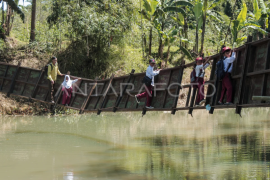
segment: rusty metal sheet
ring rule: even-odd
[[[27,81],[27,76],[30,71],[29,69],[20,68],[18,74],[17,78],[16,79],[16,80],[23,81]]]
[[[179,67],[179,69],[173,70],[171,79],[171,83],[178,83],[178,77],[180,69]]]
[[[139,91],[141,88],[143,84],[142,83],[142,79],[144,78],[145,74],[143,74],[139,76],[134,76],[135,80],[134,78],[134,84],[133,82],[134,86],[134,90],[135,92],[139,92]]]
[[[14,86],[13,93],[19,95],[21,95],[23,90],[24,84],[26,83],[22,83],[16,82],[16,84]]]
[[[2,87],[2,92],[8,92],[10,88],[12,81],[8,80],[5,79]]]
[[[265,69],[267,54],[267,48],[268,43],[266,42],[262,44],[261,44],[256,47],[255,53],[255,57],[254,61],[255,59],[254,70],[252,71],[255,71],[253,72],[263,70]],[[252,59],[251,60],[252,62]]]
[[[245,59],[245,49],[246,48],[242,49],[241,50],[236,52],[237,59],[234,61],[233,66],[233,70],[232,74],[233,76],[240,75],[242,73],[243,69],[243,67]]]
[[[157,88],[164,89],[168,86],[170,79],[170,75],[171,71],[160,71],[160,74],[155,77],[157,79],[156,83],[161,83],[159,84],[161,85],[157,84],[156,86]]]
[[[8,78],[12,78],[15,74],[17,67],[11,66],[9,66],[6,77]]]
[[[175,97],[168,94],[166,99],[164,108],[172,108],[174,104]],[[176,89],[175,91],[174,89],[170,91],[171,94],[176,95]]]
[[[7,66],[8,65],[4,65],[0,64],[0,77],[3,77],[5,73]]]
[[[32,94],[35,86],[33,85],[26,84],[25,87],[25,88],[22,95],[27,97],[31,97]]]
[[[116,93],[120,93],[120,92],[121,86],[120,88],[121,84],[122,82],[123,84],[124,78],[122,78],[120,79],[114,80],[112,84],[112,86],[114,89]],[[109,93],[113,93],[113,90],[111,89],[110,88]],[[123,90],[123,87],[122,88]]]
[[[130,95],[124,94],[121,101],[120,102],[119,106],[117,107],[121,108],[125,108],[126,103],[129,96]]]
[[[152,101],[151,106],[155,107],[156,108],[163,108],[164,97],[165,95],[165,91],[158,91],[160,92],[156,92],[156,96],[152,98]]]
[[[91,96],[88,104],[85,108],[85,109],[90,110],[96,109],[95,108],[95,106],[99,98],[100,97],[95,96]]]
[[[37,91],[36,98],[37,99],[45,101],[47,100],[45,99],[49,90],[49,88],[46,88],[38,87]]]
[[[116,103],[117,97],[114,95],[109,95],[111,96],[107,96],[107,100],[104,106],[104,108],[114,107],[115,105],[115,101]]]
[[[260,101],[254,101],[252,100],[252,96],[260,96],[262,95],[263,83],[263,76],[265,75],[255,75],[257,76],[253,76],[250,81],[249,90],[248,99],[248,103],[254,104],[255,103],[260,103]]]
[[[27,81],[27,82],[36,83],[37,83],[38,79],[40,75],[41,71],[34,71],[32,69],[29,77]],[[47,80],[46,83],[47,85]]]
[[[86,97],[82,95],[77,95],[73,98],[75,98],[73,102],[72,107],[79,108],[81,108],[83,104]]]

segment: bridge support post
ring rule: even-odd
[[[178,83],[177,88],[175,96],[176,94],[176,96],[174,100],[174,102],[172,108],[171,114],[173,114],[173,116],[176,112],[177,103],[179,98],[180,91],[182,88],[181,86],[183,74],[185,67],[185,62],[184,60],[181,64],[181,67],[179,71],[177,82]]]
[[[240,82],[238,94],[238,102],[236,104],[236,114],[242,115],[241,114],[242,107],[238,105],[242,105],[244,100],[244,98],[245,88],[244,88],[246,81],[246,76],[248,68],[249,57],[251,46],[252,45],[246,44],[245,55],[245,60],[243,66],[243,70],[242,70]],[[247,43],[252,42],[252,36],[248,36]],[[267,52],[267,58],[268,56],[269,49]],[[268,50],[269,48],[269,41],[268,43]]]
[[[88,94],[87,98],[83,104],[82,105],[80,109],[80,112],[78,113],[83,114],[84,112],[84,110],[88,103],[95,88],[96,88],[97,82],[95,82],[95,83],[91,89],[90,93]]]
[[[14,76],[13,76],[9,91],[7,93],[7,97],[10,97],[10,94],[13,93],[14,88],[15,84],[15,81],[18,75],[19,70],[20,68],[21,62],[19,62],[16,69]]]
[[[37,93],[38,86],[40,83],[42,79],[44,72],[44,68],[42,68],[42,71],[41,69],[40,74],[37,82],[32,93],[31,98],[35,98]]]
[[[102,102],[100,107],[97,112],[97,115],[101,115],[100,114],[102,110],[101,110],[104,106],[107,99],[107,95],[109,91],[109,89],[112,83],[114,76],[114,74],[113,74],[110,79],[110,81],[108,85],[106,92],[105,90],[105,95]]]
[[[4,81],[8,71],[9,65],[6,65],[6,69],[3,77],[1,86],[0,87],[0,91],[2,91],[4,83]]]
[[[116,101],[115,106],[113,109],[113,112],[116,112],[119,105],[122,99],[124,93],[125,93],[128,86],[129,85],[125,85],[125,86],[119,97],[118,97]],[[130,83],[132,77],[133,77],[135,71],[133,68],[128,79],[127,83]]]

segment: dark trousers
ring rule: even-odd
[[[48,80],[49,88],[49,99],[50,101],[54,101],[54,95],[55,81],[54,84],[53,83],[52,85],[50,80]]]
[[[152,94],[152,85],[149,86],[146,86],[147,90],[144,90],[146,91],[140,94],[136,96],[138,97],[136,98],[140,99],[146,97],[147,99],[146,107],[147,105],[148,107],[151,106]]]
[[[233,89],[231,79],[231,75],[230,73],[226,73],[224,78],[222,80],[222,90],[220,98],[220,100],[218,101],[222,102],[223,100],[224,94],[225,96],[225,90],[226,92],[227,97],[226,102],[232,102],[232,91]]]
[[[198,103],[202,100],[204,99],[204,78],[198,77],[196,77],[196,81],[198,84],[199,85],[194,86],[198,88],[197,93],[196,103]]]

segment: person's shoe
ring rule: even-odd
[[[146,106],[147,109],[154,109],[154,107],[150,106]]]
[[[223,105],[223,103],[219,101],[218,102],[217,101],[218,105]]]
[[[52,101],[50,102],[54,104],[56,102]]]
[[[137,103],[140,103],[139,98],[138,100],[137,95],[135,95],[135,100],[136,98]]]
[[[199,107],[200,105],[197,101],[195,104],[195,107]]]
[[[201,105],[206,102],[206,99],[204,99],[200,101],[199,104],[200,105]]]
[[[223,104],[225,105],[232,105],[234,104],[230,102],[226,102],[226,103]]]

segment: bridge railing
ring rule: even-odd
[[[172,115],[178,110],[187,110],[191,115],[194,109],[203,109],[206,107],[194,107],[198,90],[188,83],[189,80],[182,78],[184,77],[188,79],[194,65],[194,62],[187,64],[183,61],[181,65],[177,67],[162,70],[159,75],[155,77],[155,89],[153,96],[152,105],[156,108],[152,110],[145,109],[145,99],[139,105],[133,96],[144,91],[144,86],[141,82],[146,73],[134,73],[134,69],[129,75],[118,77],[111,76],[111,78],[102,80],[82,79],[77,81],[73,87],[73,93],[69,108],[80,110],[80,112],[96,112],[99,114],[103,111],[142,111],[142,115],[149,111],[171,111]],[[236,60],[233,65],[232,79],[233,85],[233,101],[234,105],[229,106],[221,105],[217,105],[221,90],[221,81],[217,81],[215,73],[216,68],[216,64],[220,58],[220,54],[212,55],[213,61],[210,76],[206,78],[205,86],[206,98],[206,104],[211,105],[210,113],[214,113],[214,109],[227,108],[236,108],[236,113],[240,114],[243,107],[261,107],[270,106],[269,101],[256,101],[252,100],[252,96],[270,96],[270,71],[269,67],[270,57],[269,53],[270,43],[270,38],[266,38],[253,42],[250,36],[246,44],[240,47],[236,48]],[[5,92],[9,96],[10,94],[43,102],[49,103],[49,90],[47,77],[43,70],[34,69],[5,63],[0,63],[0,91]],[[55,99],[57,107],[62,105],[62,97],[61,84],[64,80],[64,76],[58,76],[56,83],[56,94]],[[186,93],[186,97],[180,97],[184,101],[179,105],[179,95],[182,96],[181,91]],[[78,78],[71,75],[71,79]]]

